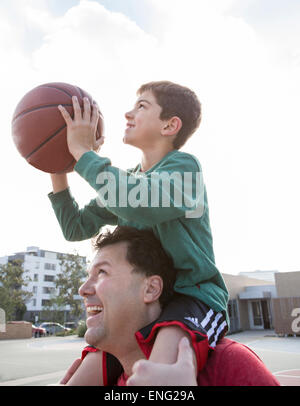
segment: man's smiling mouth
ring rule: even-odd
[[[101,306],[87,306],[86,309],[87,309],[87,313],[90,315],[95,315],[102,312],[103,311],[103,307]]]

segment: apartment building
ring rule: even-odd
[[[55,292],[55,285],[54,281],[56,276],[61,272],[61,268],[60,261],[67,255],[64,253],[44,250],[34,246],[29,246],[26,251],[17,253],[4,257],[0,257],[0,264],[4,264],[14,260],[22,260],[25,273],[32,281],[23,289],[33,293],[32,297],[28,303],[26,303],[27,311],[24,316],[24,320],[39,322],[41,319],[41,312],[45,310],[49,304],[50,299]],[[66,314],[66,320],[68,317],[70,310],[69,305],[62,309]],[[86,257],[80,257],[84,266],[86,263]],[[79,294],[76,299],[80,298]]]

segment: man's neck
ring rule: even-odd
[[[141,171],[144,172],[150,169],[166,156],[169,152],[173,151],[175,149],[172,147],[168,146],[158,150],[156,149],[155,149],[144,151],[142,156],[141,163]]]
[[[132,374],[132,368],[135,362],[141,359],[146,359],[144,354],[140,347],[136,338],[135,332],[148,325],[158,318],[161,311],[161,307],[158,302],[152,306],[148,306],[144,313],[141,312],[142,315],[139,320],[130,327],[128,325],[128,331],[123,331],[122,339],[120,345],[116,346],[116,348],[111,348],[111,351],[107,350],[118,359],[122,366],[126,375],[129,376]]]
[[[123,368],[124,372],[126,376],[130,376],[132,373],[132,368],[135,362],[139,360],[140,359],[146,359],[146,357],[139,346],[136,341],[135,346],[135,347],[131,349],[122,355],[121,354],[117,357]]]

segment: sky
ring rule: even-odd
[[[299,149],[300,67],[300,2],[296,0],[102,0],[1,0],[0,5],[0,63],[1,153],[0,165],[1,205],[0,217],[1,233],[0,256],[26,250],[26,246],[37,246],[43,249],[64,252],[77,252],[90,258],[93,254],[90,242],[68,242],[64,240],[47,195],[51,190],[50,176],[30,166],[17,152],[11,136],[11,120],[15,107],[24,94],[40,84],[51,82],[67,82],[81,87],[90,93],[97,102],[105,118],[105,143],[99,155],[111,158],[112,165],[125,169],[135,166],[141,159],[140,151],[122,143],[126,121],[123,113],[131,109],[136,99],[136,91],[142,83],[154,80],[170,80],[192,88],[197,94],[202,104],[203,118],[199,129],[182,149],[197,156],[201,163],[208,196],[216,262],[220,272],[234,274],[241,272],[259,270],[300,271],[299,233],[300,227]],[[68,178],[72,192],[81,207],[94,197],[95,193],[77,173],[71,173]]]

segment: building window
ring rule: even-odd
[[[253,320],[254,326],[261,326],[262,324],[262,318],[260,302],[258,301],[253,301],[251,302],[252,308]]]
[[[32,304],[35,308],[36,304],[36,299],[32,299]]]
[[[38,281],[38,274],[34,274],[34,281]]]
[[[45,294],[49,294],[54,293],[55,289],[52,287],[43,287],[43,293]]]
[[[49,263],[45,263],[44,268],[46,270],[56,270],[56,265],[54,264]]]
[[[53,282],[55,278],[55,276],[53,275],[44,275],[44,281],[51,282]]]
[[[38,286],[37,288],[37,286],[33,286],[33,293],[37,293]]]
[[[50,306],[51,302],[50,300],[46,299],[42,299],[42,306]]]

